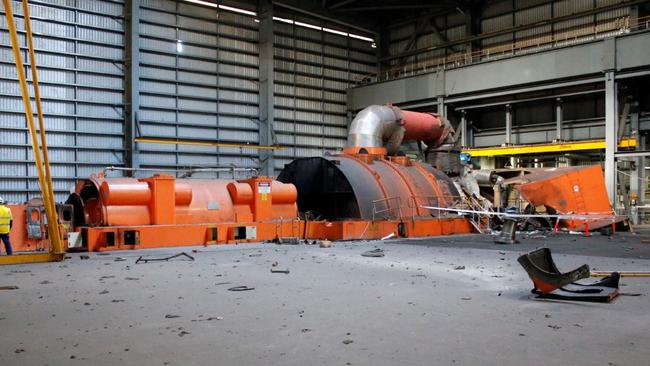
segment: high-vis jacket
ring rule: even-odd
[[[4,205],[0,205],[0,234],[6,234],[10,232],[10,223],[12,219],[12,214],[10,208]]]

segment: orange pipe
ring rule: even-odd
[[[103,205],[146,205],[151,199],[151,192],[147,183],[135,181],[123,181],[113,182],[105,181],[101,185],[100,192]]]
[[[237,204],[242,205],[251,203],[253,199],[253,191],[251,186],[246,183],[232,182],[227,185],[227,189],[230,194],[232,198],[233,203],[237,205]]]
[[[296,187],[292,184],[287,184],[276,181],[273,181],[271,186],[272,190],[272,203],[277,204],[282,204],[293,203],[297,201],[298,194]]]
[[[404,141],[412,140],[423,141],[427,142],[438,141],[442,138],[444,131],[444,127],[442,121],[438,116],[433,114],[416,112],[401,110],[403,117],[401,123],[405,128]]]
[[[175,187],[175,202],[177,206],[185,206],[190,205],[193,197],[192,190],[192,186],[189,184],[177,181]]]

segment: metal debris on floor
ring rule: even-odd
[[[243,285],[245,286],[237,286],[229,288],[228,287],[228,291],[236,291],[234,292],[243,291],[250,291],[255,289],[254,287],[250,287]]]
[[[288,269],[271,269],[270,272],[273,273],[289,274],[290,272],[290,270]]]
[[[520,242],[516,239],[517,219],[505,216],[503,226],[500,235],[493,241],[497,244],[516,244]]]
[[[576,281],[590,277],[589,265],[585,264],[574,270],[564,273],[560,272],[555,263],[548,248],[541,248],[518,257],[518,261],[526,271],[534,284],[532,292],[540,298],[563,300],[598,302],[609,302],[619,295],[618,290],[620,275],[614,271],[611,275],[593,283],[583,284]]]
[[[196,259],[192,256],[191,256],[184,252],[182,252],[177,254],[166,257],[160,258],[143,258],[143,256],[141,256],[136,260],[135,264],[144,263],[155,262],[168,261],[175,258],[181,257],[185,257],[192,261]]]
[[[361,256],[368,257],[384,257],[385,255],[383,250],[379,248],[375,248],[377,249],[367,251],[362,253]]]

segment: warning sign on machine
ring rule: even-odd
[[[271,192],[271,183],[269,182],[259,182],[258,185],[258,192],[261,196],[261,200],[263,201],[267,201],[268,200],[268,196]]]
[[[271,183],[269,182],[259,182],[258,185],[258,193],[263,194],[270,194],[271,192]]]

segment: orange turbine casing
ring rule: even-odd
[[[238,181],[211,179],[176,179],[170,175],[159,174],[146,178],[110,178],[95,176],[77,183],[73,196],[78,197],[75,212],[81,216],[75,222],[83,221],[86,226],[77,224],[78,229],[87,231],[88,250],[102,250],[108,242],[116,242],[118,247],[126,241],[138,241],[139,247],[151,247],[200,244],[242,240],[257,241],[274,239],[280,235],[299,236],[298,217],[295,187],[275,181],[271,178],[259,177]],[[244,234],[233,227],[257,227],[256,234]],[[107,233],[113,233],[110,238],[118,238],[107,240]],[[126,231],[139,234],[125,234]]]
[[[463,218],[453,217],[432,217],[432,211],[420,206],[436,206],[447,207],[459,198],[459,193],[450,178],[429,165],[413,161],[405,156],[386,156],[362,154],[344,154],[298,159],[286,165],[277,180],[295,185],[300,193],[298,199],[299,211],[315,221],[306,221],[305,237],[336,240],[367,239],[380,238],[391,233],[407,237],[440,235],[456,233],[467,233],[472,231],[469,221]]]

